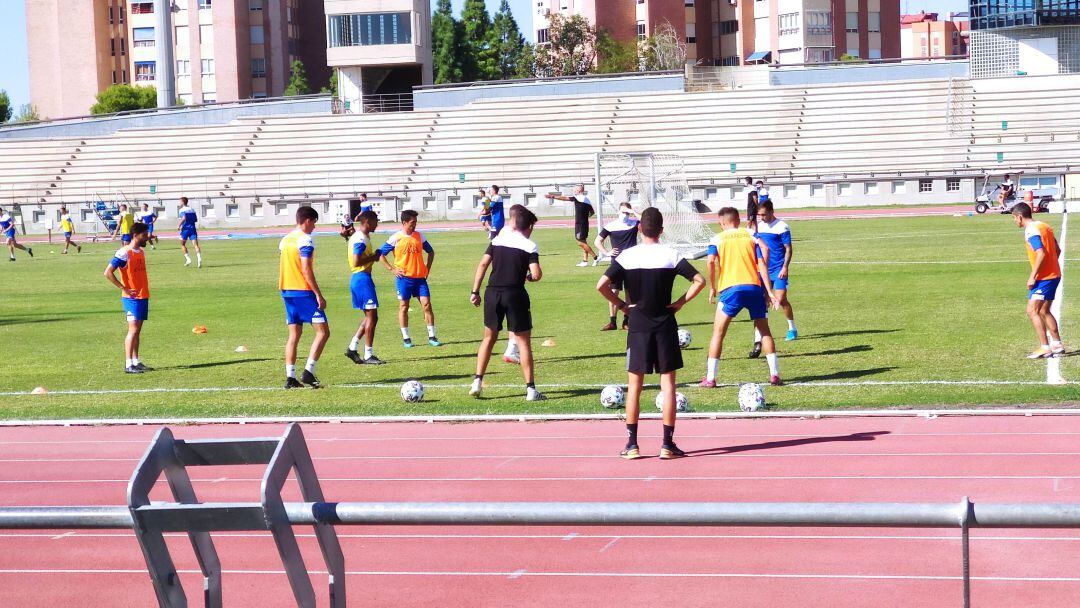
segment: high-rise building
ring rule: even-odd
[[[992,0],[969,0],[971,26],[971,30],[980,30],[1021,27],[1061,25],[1080,25],[1080,1],[1076,0]]]
[[[686,21],[694,0],[616,0],[535,0],[535,10],[533,14],[533,25],[537,44],[547,43],[551,13],[565,16],[580,15],[586,18],[599,30],[605,30],[615,39],[625,42],[644,39],[654,34],[657,28],[664,23],[670,23],[680,38],[693,36],[692,22]]]
[[[159,53],[156,12],[161,4],[171,4],[177,98],[186,105],[280,96],[288,84],[292,61],[299,59],[305,66],[310,84],[317,89],[330,81],[326,61],[325,18],[321,2],[298,0],[214,0],[131,1],[125,0],[26,0],[30,67],[31,101],[42,116],[54,118],[87,114],[97,94],[112,84],[157,85]]]

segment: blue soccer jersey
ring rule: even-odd
[[[191,207],[181,207],[178,212],[182,223],[181,229],[195,229],[197,222],[197,218],[196,213]]]
[[[496,195],[490,199],[491,230],[495,232],[499,231],[505,226],[504,203],[503,199],[500,195]]]
[[[770,278],[775,280],[784,265],[786,255],[784,247],[792,245],[790,229],[786,222],[777,219],[770,223],[758,220],[756,237],[765,244],[769,251],[767,264]]]

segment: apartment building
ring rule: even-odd
[[[694,0],[534,0],[533,24],[536,43],[547,43],[551,13],[565,16],[578,15],[584,16],[598,29],[607,30],[615,39],[623,41],[642,40],[652,35],[659,26],[666,22],[672,25],[680,37],[693,38],[695,34],[692,16]]]
[[[901,55],[905,58],[924,58],[967,55],[968,47],[969,22],[966,17],[950,14],[948,20],[938,20],[938,13],[921,13],[901,16]]]
[[[321,3],[302,0],[205,0],[138,1],[118,0],[26,0],[31,82],[31,100],[42,116],[54,118],[87,114],[98,92],[115,83],[157,86],[159,60],[157,12],[161,6],[170,6],[177,96],[184,105],[280,96],[288,84],[292,60],[299,59],[305,64],[311,84],[317,88],[328,83],[330,72],[326,65],[325,18]]]

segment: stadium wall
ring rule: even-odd
[[[608,95],[624,93],[637,93],[683,91],[685,87],[685,75],[680,73],[651,74],[596,78],[544,79],[518,83],[512,82],[498,84],[472,83],[468,86],[457,85],[422,87],[414,89],[413,98],[414,108],[418,110],[454,107],[487,100],[503,100],[571,96]]]

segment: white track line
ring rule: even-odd
[[[1055,299],[1051,306],[1051,313],[1057,320],[1060,329],[1062,322],[1063,303],[1065,292],[1065,283],[1066,245],[1068,214],[1067,207],[1063,214],[1059,244],[1059,262],[1061,278],[1055,295]],[[1047,383],[1057,385],[1064,384],[1065,381],[1060,372],[1060,357],[1051,357],[1047,362]]]

